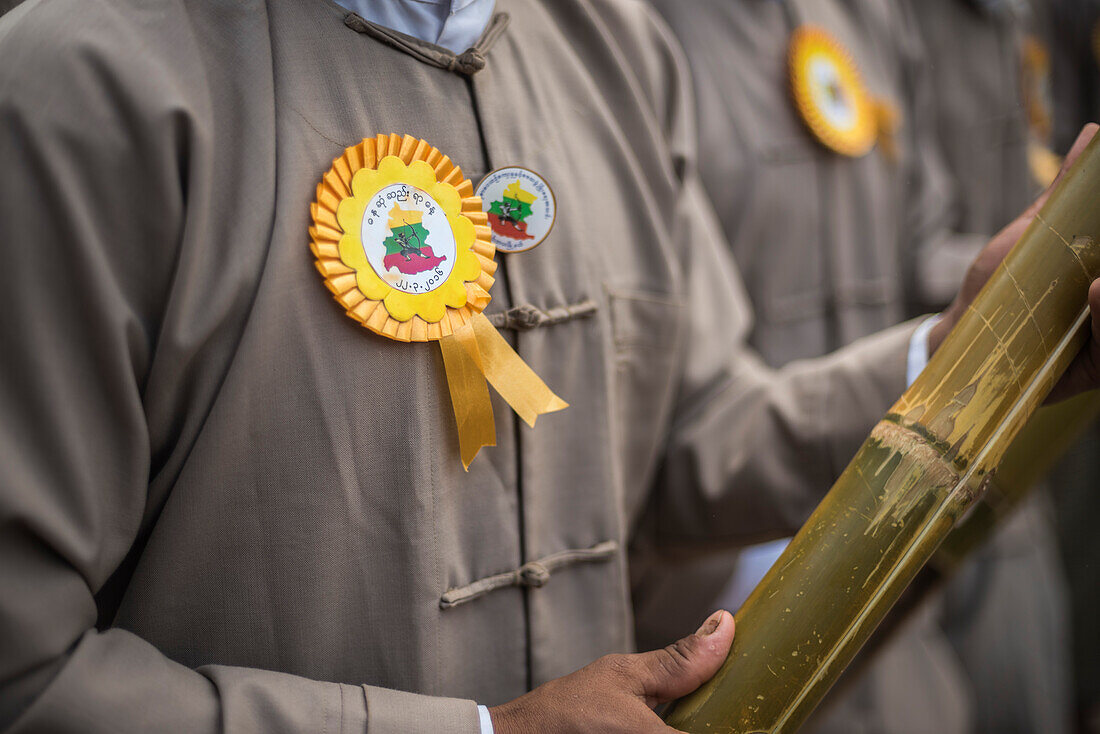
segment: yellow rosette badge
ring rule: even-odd
[[[788,58],[791,89],[796,107],[813,135],[825,146],[843,155],[860,157],[872,149],[880,132],[880,111],[866,90],[857,66],[844,46],[822,29],[811,26],[804,26],[795,30],[789,43]]]
[[[495,425],[487,387],[488,381],[525,422],[533,426],[538,415],[567,407],[523,361],[483,315],[496,268],[487,217],[471,183],[451,160],[422,139],[393,134],[368,138],[346,149],[323,177],[311,208],[311,249],[326,285],[349,316],[378,335],[405,342],[439,341],[458,429],[462,463],[467,469],[482,446],[495,446]]]

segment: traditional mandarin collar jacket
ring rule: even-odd
[[[380,30],[328,1],[29,0],[0,18],[0,240],[5,248],[0,395],[0,621],[0,724],[18,720],[13,731],[312,732],[477,732],[475,701],[494,705],[609,652],[633,648],[626,551],[645,508],[657,506],[655,530],[669,544],[739,541],[765,528],[791,531],[812,507],[879,413],[903,389],[906,326],[826,360],[769,371],[745,346],[751,311],[698,182],[690,94],[678,53],[645,7],[632,1],[497,0],[498,17],[475,51],[464,55]],[[497,442],[464,473],[438,347],[377,338],[346,317],[322,285],[308,249],[309,202],[334,157],[365,136],[393,132],[423,137],[451,157],[474,182],[496,165],[522,165],[542,173],[557,194],[557,225],[547,241],[523,255],[502,255],[488,313],[524,359],[571,407],[526,428],[498,401]]]

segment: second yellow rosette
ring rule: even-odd
[[[857,157],[867,154],[875,144],[880,122],[873,101],[866,88],[859,70],[847,49],[823,29],[812,26],[801,26],[794,31],[789,42],[788,65],[791,90],[796,108],[812,134],[825,146],[843,155]]]

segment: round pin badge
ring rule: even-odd
[[[857,66],[846,48],[823,29],[803,25],[792,34],[788,52],[790,84],[795,104],[801,116],[813,135],[825,146],[843,155],[857,157],[868,153],[876,142],[878,128],[874,108]]]
[[[481,197],[483,209],[487,216],[491,232],[491,240],[496,249],[503,252],[514,253],[530,250],[545,240],[554,225],[556,214],[556,201],[552,190],[547,182],[537,173],[522,167],[511,166],[496,169],[487,174],[478,185],[475,194]]]

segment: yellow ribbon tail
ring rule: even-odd
[[[897,107],[885,99],[874,98],[871,103],[875,117],[877,133],[877,139],[881,147],[882,152],[890,163],[897,163],[900,156],[897,134],[901,125],[901,114]]]
[[[1040,185],[1044,187],[1050,186],[1059,173],[1062,163],[1062,158],[1041,143],[1030,141],[1027,147],[1027,155],[1029,168],[1033,178]]]
[[[489,394],[476,341],[472,330],[463,327],[452,335],[439,340],[450,394],[457,425],[461,459],[466,472],[482,446],[495,446],[495,423]]]
[[[461,458],[466,471],[483,446],[495,446],[495,425],[488,388],[490,383],[512,409],[532,428],[538,416],[567,408],[568,404],[556,395],[521,358],[483,315],[478,313],[467,323],[439,341],[458,430]]]
[[[538,416],[567,408],[569,404],[553,393],[549,388],[509,345],[483,314],[475,314],[469,323],[473,331],[485,378],[524,422],[533,427]]]

